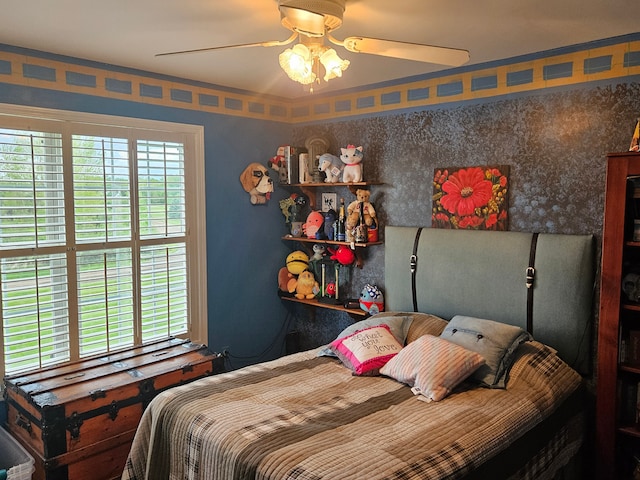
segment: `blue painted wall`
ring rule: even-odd
[[[282,354],[282,327],[287,311],[275,294],[277,273],[288,250],[281,240],[283,217],[277,201],[290,194],[277,187],[268,205],[252,206],[248,195],[242,188],[238,178],[246,165],[252,162],[266,163],[275,153],[278,145],[289,142],[292,127],[284,123],[200,112],[87,95],[5,84],[0,84],[0,103],[6,103],[174,122],[204,126],[206,191],[207,253],[209,312],[209,347],[216,352],[227,346],[233,356],[232,367],[278,357]],[[261,354],[274,341],[275,347]]]

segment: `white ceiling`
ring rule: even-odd
[[[0,43],[29,48],[257,92],[293,98],[305,95],[302,86],[288,79],[278,65],[278,54],[287,47],[255,47],[167,57],[155,57],[155,53],[222,45],[287,39],[290,32],[281,26],[276,0],[0,0]],[[347,0],[343,26],[333,33],[339,39],[355,35],[467,49],[471,55],[470,65],[631,33],[638,31],[638,0]],[[354,54],[336,46],[339,55],[352,62],[342,78],[330,81],[322,93],[442,70],[446,67],[364,54]]]

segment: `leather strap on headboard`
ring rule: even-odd
[[[592,302],[595,273],[595,243],[592,235],[539,234],[536,241],[535,266],[529,263],[533,233],[435,229],[423,227],[416,247],[417,227],[403,227],[387,226],[385,230],[385,276],[383,288],[386,310],[407,312],[415,310],[433,314],[448,320],[457,314],[490,319],[527,328],[527,292],[531,291],[532,298],[530,311],[535,338],[557,350],[565,361],[581,372],[588,372],[592,363],[588,360],[591,353],[589,330],[593,322]],[[535,281],[530,288],[523,287],[523,273],[534,267]],[[415,255],[415,268],[413,272],[407,270],[407,260]]]
[[[531,334],[533,334],[533,297],[534,289],[533,287],[535,279],[535,258],[538,235],[540,235],[537,232],[532,235],[529,258],[529,264],[526,270],[526,280],[525,284],[527,289],[527,326],[526,330]]]
[[[413,311],[416,312],[418,311],[417,303],[416,282],[415,282],[417,267],[417,261],[418,263],[417,251],[421,232],[423,227],[419,227],[417,231],[415,236],[413,250],[412,254],[410,258],[410,270],[412,278],[412,287],[413,307]]]

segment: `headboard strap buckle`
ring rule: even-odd
[[[534,283],[535,275],[535,268],[531,266],[528,266],[526,270],[526,286],[528,289],[532,287]]]
[[[410,271],[413,275],[417,269],[417,255],[413,254],[410,257]]]

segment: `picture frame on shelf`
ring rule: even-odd
[[[337,212],[337,193],[333,192],[322,192],[321,212],[326,212],[332,209]]]

